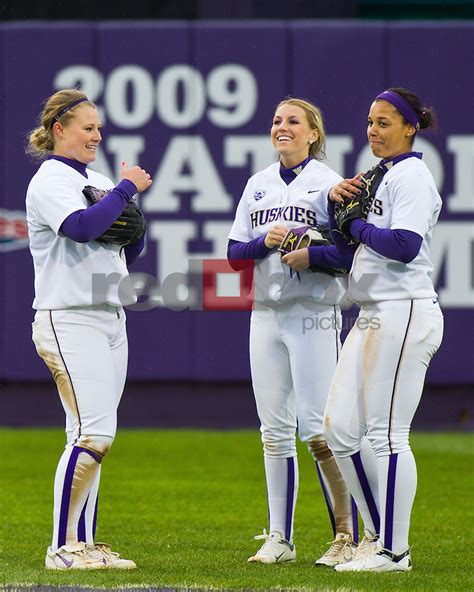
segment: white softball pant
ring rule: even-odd
[[[66,415],[67,445],[59,461],[55,476],[52,549],[56,549],[79,540],[93,545],[97,518],[97,505],[102,458],[107,454],[116,433],[117,409],[124,386],[127,367],[128,350],[124,310],[106,305],[66,310],[37,311],[33,325],[33,339],[38,352],[50,369],[57,386]]]
[[[252,312],[250,331],[250,358],[253,387],[261,428],[265,458],[287,458],[296,455],[296,429],[302,441],[307,441],[316,436],[321,436],[324,409],[340,347],[341,314],[339,307],[300,302],[271,308],[260,306]]]
[[[334,376],[325,411],[324,432],[327,440],[335,455],[344,457],[360,451],[362,437],[366,434],[376,455],[384,456],[409,450],[409,436],[410,426],[421,397],[426,372],[431,359],[441,343],[443,332],[443,316],[437,301],[430,299],[398,300],[362,305],[360,313],[343,346]]]
[[[105,456],[115,436],[117,410],[125,383],[128,359],[128,349],[124,310],[107,305],[63,310],[43,310],[37,311],[33,325],[33,339],[38,353],[49,367],[57,386],[66,415],[66,432],[68,445],[77,445],[90,450],[100,457]]]

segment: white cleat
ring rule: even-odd
[[[107,567],[105,559],[96,551],[82,542],[76,542],[64,545],[54,552],[51,547],[48,548],[45,560],[45,565],[46,569],[56,570],[79,569],[104,569]]]
[[[412,564],[409,549],[400,555],[396,555],[387,549],[380,549],[377,553],[368,555],[357,561],[352,561],[347,564],[347,568],[343,570],[341,568],[344,566],[336,566],[336,571],[374,572],[376,573],[389,572],[410,572],[412,569]],[[349,569],[351,565],[352,569]]]
[[[263,534],[255,536],[257,540],[261,539],[265,540],[263,546],[258,550],[256,554],[248,559],[248,562],[258,562],[268,564],[288,562],[294,561],[296,557],[295,545],[284,539],[280,533],[274,532],[267,535],[265,528]]]
[[[137,567],[134,561],[126,559],[120,557],[119,553],[112,551],[110,545],[103,543],[98,542],[93,545],[93,549],[100,554],[106,565],[104,566],[108,569],[121,569],[125,570],[136,569]]]
[[[352,535],[345,533],[337,533],[334,541],[327,543],[331,546],[324,554],[322,557],[315,561],[315,566],[327,566],[332,567],[349,562],[353,557],[355,551],[355,547]]]
[[[378,543],[378,536],[374,537],[370,537],[364,536],[362,540],[357,547],[351,560],[344,564],[340,563],[336,569],[338,571],[357,571],[353,568],[358,565],[361,560],[369,556],[375,555],[379,550]]]

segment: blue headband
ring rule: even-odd
[[[410,103],[403,97],[397,93],[392,91],[385,91],[376,96],[375,100],[385,100],[393,105],[405,118],[414,128],[419,127],[420,122],[420,118]]]
[[[59,121],[60,118],[68,111],[79,104],[83,102],[89,102],[89,99],[85,97],[78,99],[73,102],[62,109],[53,117],[52,122]]]

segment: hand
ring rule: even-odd
[[[308,248],[303,248],[292,251],[288,253],[282,257],[282,261],[290,267],[297,272],[302,271],[308,268],[310,264]]]
[[[141,192],[149,188],[152,183],[151,176],[143,169],[138,166],[135,166],[129,169],[127,164],[123,161],[121,172],[121,179],[127,179],[134,183],[137,188],[137,192]]]
[[[285,237],[287,233],[288,229],[286,227],[279,225],[274,225],[270,230],[265,237],[264,241],[265,245],[269,248],[273,248],[280,245],[282,241]]]
[[[354,177],[350,179],[345,179],[330,189],[329,194],[329,198],[334,202],[339,203],[343,203],[345,198],[351,199],[361,193],[361,189],[365,188],[365,183],[361,180],[363,173],[359,173]]]

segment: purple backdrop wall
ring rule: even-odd
[[[273,159],[268,130],[275,103],[288,94],[307,97],[323,109],[328,133],[327,162],[345,176],[366,167],[373,161],[365,143],[365,123],[368,105],[376,93],[391,85],[408,86],[436,107],[440,121],[439,133],[417,143],[436,179],[445,204],[432,246],[436,283],[446,319],[445,341],[430,369],[428,380],[433,383],[473,383],[470,335],[466,328],[473,320],[472,254],[474,201],[474,121],[467,106],[473,93],[474,25],[461,23],[399,24],[378,23],[358,24],[337,22],[199,23],[55,24],[13,24],[0,26],[2,54],[0,151],[2,156],[0,216],[0,380],[47,378],[48,372],[36,355],[31,340],[33,285],[32,265],[24,232],[24,197],[28,182],[37,167],[24,157],[23,142],[27,130],[32,128],[43,100],[58,88],[79,85],[100,108],[104,126],[104,140],[96,168],[114,178],[122,160],[144,166],[156,178],[153,187],[139,199],[149,223],[146,252],[134,266],[135,280],[150,285],[142,309],[128,312],[131,379],[204,380],[247,379],[248,375],[248,312],[199,310],[196,300],[187,308],[179,304],[180,295],[170,285],[189,271],[190,260],[224,258],[227,234],[246,179]]]

